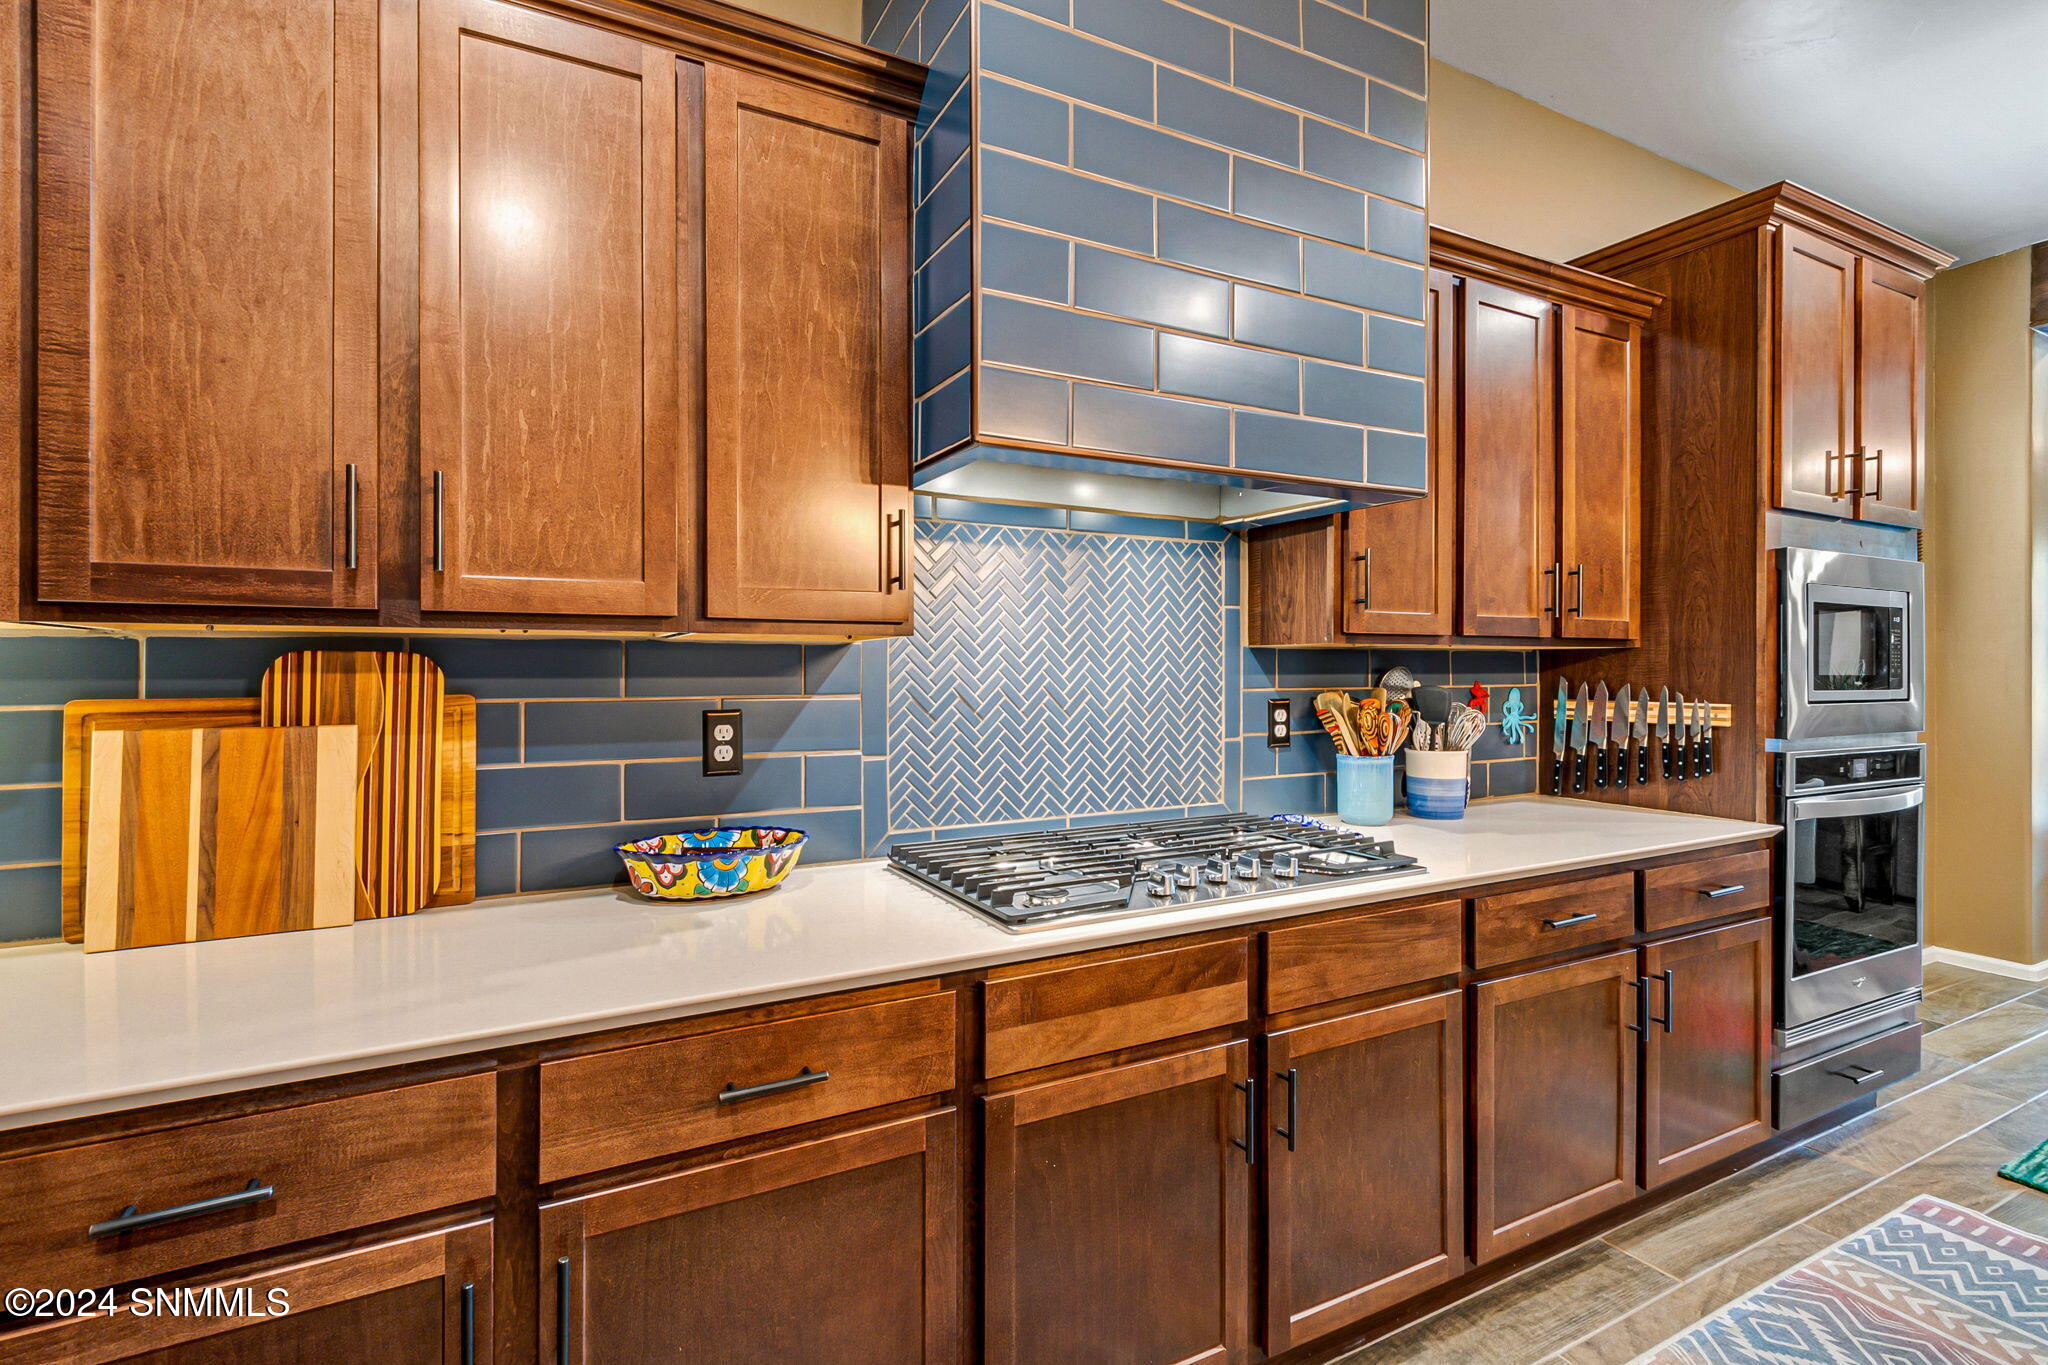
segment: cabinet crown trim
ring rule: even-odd
[[[1588,307],[1619,318],[1647,323],[1664,299],[1658,292],[1603,275],[1577,265],[1554,262],[1433,225],[1430,230],[1429,264],[1433,269],[1474,276],[1561,303]]]
[[[1783,181],[1574,259],[1572,265],[1599,272],[1632,271],[1739,234],[1789,222],[1831,238],[1851,250],[1870,256],[1925,279],[1955,263],[1956,257],[1791,181]]]

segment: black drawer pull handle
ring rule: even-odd
[[[1287,1085],[1286,1122],[1284,1127],[1276,1127],[1274,1132],[1284,1140],[1288,1151],[1296,1151],[1298,1124],[1298,1092],[1299,1084],[1297,1068],[1290,1068],[1276,1074]]]
[[[719,1103],[735,1103],[796,1089],[828,1080],[832,1074],[828,1071],[813,1071],[807,1066],[794,1076],[743,1088],[729,1083],[717,1094],[716,1098]]]
[[[1240,1150],[1247,1165],[1255,1164],[1257,1155],[1256,1101],[1257,1077],[1249,1077],[1242,1081],[1233,1083],[1233,1087],[1243,1098],[1244,1139],[1229,1138],[1230,1145]]]
[[[1832,1071],[1827,1073],[1849,1080],[1855,1085],[1861,1087],[1877,1080],[1886,1074],[1885,1069],[1875,1069],[1853,1064],[1849,1070]],[[1862,1071],[1861,1075],[1852,1074],[1853,1071]]]
[[[1658,1016],[1653,1014],[1649,1016],[1649,1021],[1660,1025],[1666,1034],[1673,1032],[1673,1018],[1675,1014],[1675,995],[1674,972],[1671,968],[1658,973],[1657,979],[1661,980],[1664,990],[1664,1015]],[[1647,1001],[1647,990],[1644,997]]]
[[[571,1321],[571,1301],[573,1289],[573,1274],[571,1258],[564,1256],[557,1261],[557,1365],[570,1365],[573,1341]]]
[[[1544,920],[1545,927],[1549,929],[1557,929],[1596,920],[1600,917],[1597,912],[1585,912],[1556,919]]]
[[[1744,884],[1733,884],[1710,888],[1701,888],[1698,893],[1703,897],[1713,899],[1722,898],[1742,892],[1747,888]]]
[[[91,1238],[114,1236],[267,1201],[275,1197],[275,1188],[252,1177],[241,1191],[140,1213],[136,1205],[128,1205],[116,1217],[90,1226],[87,1234]]]
[[[475,1283],[466,1281],[461,1287],[460,1298],[460,1359],[463,1365],[475,1365]]]

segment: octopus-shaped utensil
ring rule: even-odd
[[[1519,688],[1511,688],[1502,709],[1501,716],[1502,739],[1510,743],[1520,743],[1528,739],[1533,732],[1533,714],[1524,705]]]

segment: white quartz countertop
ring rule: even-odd
[[[29,945],[0,952],[0,1129],[262,1085],[719,1010],[1503,880],[1704,848],[1772,835],[1775,826],[1531,796],[1475,803],[1458,823],[1397,818],[1383,835],[1428,866],[1425,874],[1307,889],[1203,907],[1013,935],[876,860],[799,868],[773,893],[704,907],[648,903],[611,890],[511,897],[342,928],[87,955],[72,945]]]

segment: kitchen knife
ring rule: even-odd
[[[1574,793],[1584,792],[1586,782],[1585,753],[1591,704],[1587,685],[1582,682],[1578,688],[1575,708],[1571,725],[1570,740],[1574,763],[1573,788]]]
[[[1569,691],[1565,679],[1559,679],[1553,719],[1553,744],[1554,764],[1552,796],[1562,795],[1566,777],[1566,734],[1569,721],[1570,703]]]
[[[1713,756],[1714,738],[1713,734],[1711,706],[1703,703],[1707,707],[1703,725],[1702,746],[1703,759],[1702,766],[1702,775],[1711,775],[1714,767]]]
[[[1613,775],[1615,786],[1626,787],[1629,782],[1632,765],[1629,749],[1630,737],[1630,717],[1632,705],[1632,688],[1624,683],[1617,694],[1613,718],[1613,738],[1617,750]]]
[[[1672,709],[1668,688],[1661,688],[1656,729],[1660,754],[1660,777],[1670,779],[1672,766],[1670,733],[1672,718]]]
[[[1677,780],[1684,781],[1688,775],[1688,767],[1686,749],[1688,741],[1689,713],[1683,692],[1675,693],[1676,715],[1672,750],[1667,751],[1667,776],[1675,776]]]
[[[1693,777],[1705,776],[1705,748],[1711,725],[1711,716],[1709,704],[1702,700],[1695,700],[1695,723],[1693,733]]]
[[[1639,710],[1632,723],[1632,736],[1636,750],[1636,766],[1634,778],[1636,785],[1642,785],[1648,781],[1650,761],[1648,741],[1650,702],[1646,688],[1641,691],[1638,704]]]
[[[1596,686],[1593,696],[1593,711],[1589,735],[1590,742],[1595,749],[1595,786],[1605,788],[1608,778],[1608,759],[1610,699],[1607,684],[1603,681]]]

